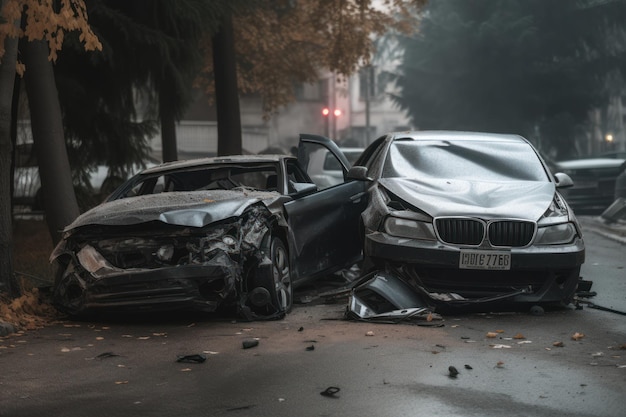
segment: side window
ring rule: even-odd
[[[344,182],[344,174],[341,162],[325,147],[319,144],[305,143],[305,150],[308,157],[305,168],[307,173],[311,179],[318,187],[318,189],[325,189]]]

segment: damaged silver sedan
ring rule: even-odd
[[[61,310],[74,316],[96,311],[121,312],[190,309],[212,312],[220,308],[234,308],[240,316],[249,319],[281,317],[292,308],[293,286],[351,265],[360,259],[362,251],[358,235],[359,216],[366,204],[359,181],[347,181],[321,191],[305,172],[307,150],[323,147],[334,155],[347,174],[349,164],[334,143],[326,138],[310,135],[301,135],[300,157],[305,163],[301,164],[296,157],[287,155],[264,155],[220,157],[168,163],[146,169],[123,184],[104,203],[81,215],[65,229],[63,238],[50,257],[61,266],[53,289],[53,302]]]
[[[362,216],[362,231],[367,269],[389,270],[408,280],[435,304],[507,301],[518,303],[569,303],[575,293],[585,252],[581,229],[572,211],[559,192],[560,188],[571,186],[572,180],[565,174],[552,174],[540,156],[528,141],[519,136],[468,132],[423,131],[391,133],[376,140],[367,148],[351,169],[349,176],[369,184],[369,204]]]

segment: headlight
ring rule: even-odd
[[[562,223],[562,224],[547,226],[538,228],[537,235],[535,241],[535,245],[553,245],[564,244],[572,242],[576,235],[576,229],[573,223]]]
[[[436,238],[432,224],[420,221],[413,220],[394,217],[389,217],[385,220],[384,227],[385,232],[393,236],[415,239],[430,240],[436,240]]]

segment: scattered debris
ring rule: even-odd
[[[474,369],[469,365],[467,363],[464,367],[466,368],[464,369],[470,370]]]
[[[115,357],[116,357],[120,356],[112,352],[105,352],[96,356],[95,358],[100,360]]]
[[[456,378],[459,373],[459,371],[453,366],[449,366],[448,371],[449,369],[449,377],[452,378]]]
[[[395,323],[417,319],[429,322],[435,319],[441,319],[438,315],[433,314],[432,308],[427,304],[414,288],[405,281],[394,274],[384,271],[374,271],[355,282],[350,295],[346,314],[347,318],[356,320]]]
[[[247,349],[252,348],[258,346],[259,342],[258,339],[247,339],[242,342],[243,349]]]
[[[512,347],[510,345],[500,344],[494,344],[489,346],[495,349],[507,349]]]
[[[179,355],[177,358],[177,362],[184,363],[202,363],[206,361],[206,356],[202,354],[192,354],[190,355]]]
[[[339,398],[335,395],[340,391],[340,388],[333,386],[327,387],[324,391],[320,392],[320,395],[327,397],[335,398]]]

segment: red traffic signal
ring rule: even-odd
[[[328,117],[331,113],[331,112],[330,108],[326,107],[325,106],[322,110],[322,114],[324,117]],[[332,115],[335,117],[339,117],[342,115],[342,111],[339,109],[335,109],[332,111]]]

